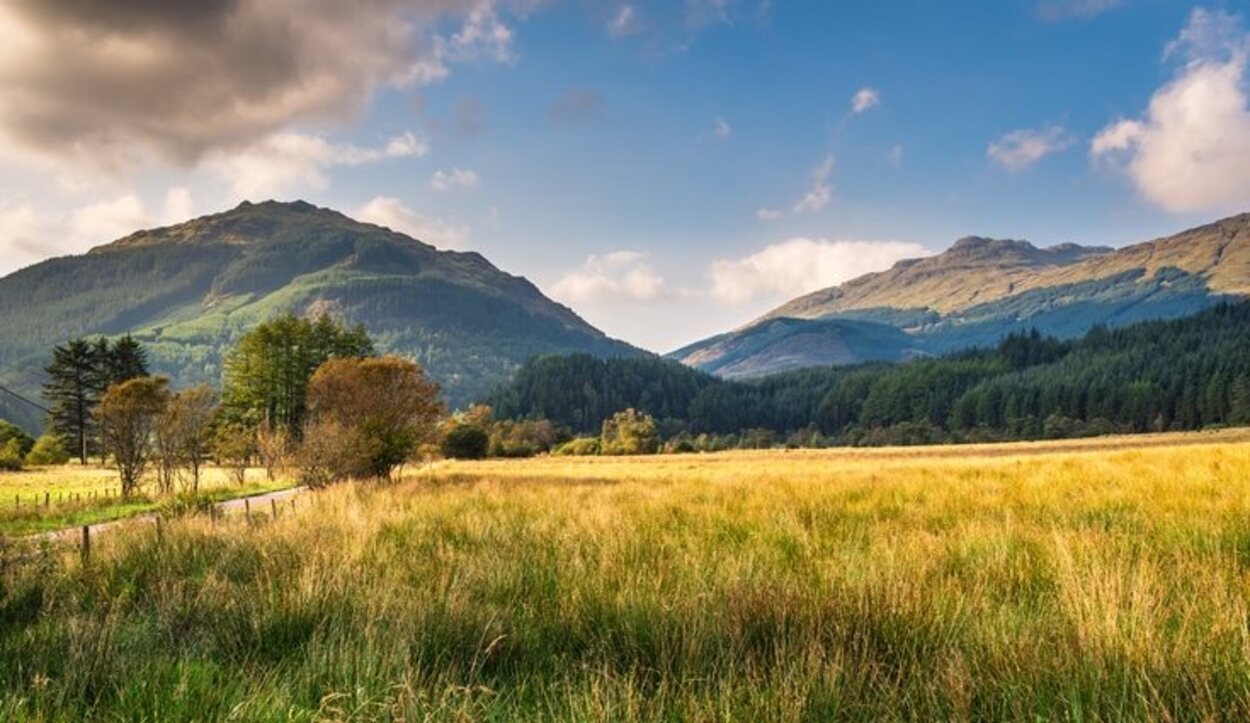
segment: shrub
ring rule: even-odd
[[[481,459],[486,458],[490,442],[489,435],[480,427],[470,424],[457,424],[446,433],[442,442],[441,450],[444,457],[451,459]]]
[[[5,420],[0,420],[0,448],[6,445],[12,440],[16,440],[18,444],[17,448],[20,453],[19,458],[25,457],[30,451],[36,441],[21,428]]]
[[[659,449],[660,443],[654,419],[649,415],[631,408],[617,413],[603,423],[601,438],[601,453],[609,455],[628,455],[655,454]]]
[[[38,438],[24,460],[28,466],[49,466],[66,464],[71,456],[65,448],[62,438],[53,434],[44,434]]]
[[[21,442],[15,438],[11,438],[0,446],[0,470],[11,471],[17,471],[21,469],[23,457],[21,453]]]
[[[596,437],[584,437],[573,439],[553,449],[552,454],[559,456],[592,456],[600,454],[601,450],[601,446],[600,439]]]

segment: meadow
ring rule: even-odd
[[[0,575],[0,720],[1245,720],[1250,712],[1250,434],[1230,432],[979,447],[747,452],[678,456],[436,463],[394,484],[352,483],[304,495],[297,509],[249,523],[191,516],[104,534],[86,563],[72,550]]]
[[[21,535],[87,524],[99,523],[152,512],[177,503],[178,494],[160,495],[151,480],[131,499],[121,499],[117,470],[107,467],[73,463],[59,466],[31,467],[19,472],[0,472],[0,535]],[[294,482],[286,478],[269,480],[264,469],[248,469],[243,484],[239,484],[225,468],[207,467],[202,472],[200,500],[219,500],[250,495],[293,486]]]

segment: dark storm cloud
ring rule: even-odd
[[[353,117],[380,85],[426,82],[446,75],[445,60],[472,57],[480,44],[509,41],[491,3],[476,0],[122,0],[9,0],[0,7],[0,130],[11,147],[60,156],[73,155],[107,163],[139,149],[182,163],[192,163],[212,150],[242,146],[292,123],[336,121]],[[432,29],[445,21],[459,31],[434,39]],[[485,48],[483,54],[498,55],[500,50]]]

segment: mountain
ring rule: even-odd
[[[240,335],[259,322],[285,312],[308,314],[327,312],[366,326],[381,350],[413,356],[440,382],[450,403],[457,405],[482,397],[533,355],[581,351],[597,356],[633,355],[641,352],[600,332],[567,308],[547,298],[527,279],[502,272],[478,253],[440,250],[408,236],[303,202],[285,202],[243,203],[235,209],[173,226],[138,232],[82,255],[48,260],[0,279],[0,383],[35,396],[52,346],[74,336],[132,333],[150,350],[157,371],[171,375],[178,384],[220,381],[222,355]],[[31,417],[1,403],[0,416]]]
[[[673,351],[670,357],[726,377],[747,377],[810,366],[896,359],[993,344],[1011,332],[1033,328],[1061,338],[1076,337],[1095,325],[1118,326],[1142,320],[1175,318],[1189,315],[1228,299],[1250,295],[1250,214],[1243,214],[1171,236],[1119,249],[1068,244],[1040,249],[1025,241],[966,237],[938,256],[901,261],[890,269],[796,298],[741,328]]]

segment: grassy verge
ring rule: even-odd
[[[218,502],[290,488],[295,482],[282,479],[276,480],[252,479],[242,485],[220,485],[207,487],[194,497],[187,495],[158,496],[136,495],[129,499],[100,497],[72,502],[57,502],[45,507],[33,501],[25,506],[0,508],[0,536],[21,536],[85,525],[104,523],[144,514]]]
[[[190,517],[101,538],[88,565],[68,553],[49,569],[16,568],[0,579],[0,720],[1246,720],[1250,709],[1250,444],[1207,441],[1141,449],[1036,447],[952,457],[944,449],[806,453],[747,453],[646,459],[544,460],[443,465],[396,486],[347,485],[309,495],[297,510],[255,525]]]

